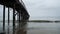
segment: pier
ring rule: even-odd
[[[12,34],[25,34],[27,32],[22,30],[24,30],[23,26],[24,27],[26,24],[28,23],[26,23],[29,18],[29,13],[28,13],[26,8],[25,5],[22,0],[18,1],[20,0],[0,0],[0,5],[3,5],[3,32],[0,33],[1,34],[10,34],[9,30],[9,26],[7,30],[9,31],[7,33],[5,30],[5,9],[7,6],[8,10],[8,27],[10,23],[10,12],[9,8],[12,8],[13,9],[12,13],[13,11],[13,23],[12,21],[13,25]],[[15,25],[16,18],[16,14],[18,18],[17,17],[17,22],[18,24],[17,28],[15,28],[16,24]]]

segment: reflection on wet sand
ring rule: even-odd
[[[15,32],[15,34],[27,34],[27,28],[26,30],[27,26],[27,22],[25,21],[21,21],[20,24],[18,23],[20,25],[15,25],[17,26]]]
[[[29,22],[27,23],[28,22],[24,22],[27,24],[23,25],[23,24],[20,24],[24,26],[20,27],[19,29],[18,24],[19,23],[14,23],[16,24],[15,29],[15,34],[60,34],[60,22],[58,23],[51,23],[53,22],[47,23],[43,23],[45,22],[40,23],[36,22],[37,23],[31,22],[33,23]],[[13,33],[12,29],[13,31],[13,28],[12,24],[13,26],[12,21],[9,26],[9,34],[12,34]],[[7,27],[8,23],[5,23],[5,28],[6,26],[5,31],[6,29],[6,34],[8,34],[8,31]],[[0,21],[0,32],[2,32],[2,26],[1,28],[2,24]]]
[[[20,26],[19,28],[19,23],[15,23],[15,34],[27,34],[27,29],[26,31],[27,23],[26,21],[25,24],[21,23],[20,22]],[[7,21],[5,24],[5,34],[12,34],[13,32],[13,25],[12,27],[13,23],[11,21],[9,27]],[[0,34],[4,34],[2,27],[3,27],[2,24],[4,23],[0,22]]]
[[[27,34],[27,31],[24,31],[24,29],[21,29],[17,31],[16,34]]]

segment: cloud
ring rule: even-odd
[[[59,3],[60,0],[23,0],[26,6],[28,11],[32,18],[32,16],[60,16],[59,13],[60,15],[60,1]]]
[[[51,17],[55,16],[59,17],[60,15],[59,16],[60,12],[60,0],[23,0],[29,13],[31,17],[36,16],[34,17],[46,16],[53,16]],[[4,6],[0,5],[0,16],[1,18],[0,19],[2,19],[3,11],[3,7]],[[10,13],[11,14],[10,17],[12,20],[12,9],[9,10],[11,10]],[[7,12],[8,14],[7,10],[8,10],[6,7],[6,18],[7,20],[7,14],[8,16]]]

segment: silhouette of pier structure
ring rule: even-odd
[[[12,31],[14,32],[12,34],[16,34],[16,32],[18,32],[18,34],[22,34],[22,33],[20,33],[21,31],[19,31],[21,27],[23,27],[24,26],[24,24],[27,24],[26,22],[27,22],[28,19],[29,19],[29,15],[24,4],[22,0],[19,1],[19,0],[0,0],[0,5],[3,5],[3,33],[0,33],[0,34],[7,34],[5,33],[5,7],[8,7],[8,26],[9,26],[10,20],[9,18],[10,18],[10,13],[9,12],[10,11],[9,8],[12,8],[13,10],[12,12],[13,12],[13,30]],[[17,18],[19,24],[18,24],[19,26],[18,27],[20,28],[18,30],[15,30],[15,20],[16,20],[16,18],[15,18],[16,16],[15,15],[17,15],[18,18]],[[9,28],[8,28],[8,34],[9,34]],[[23,23],[21,24],[21,23]],[[17,13],[16,13],[17,12]],[[21,18],[20,18],[21,17]],[[24,23],[25,22],[25,23]],[[22,29],[21,29],[22,30]],[[19,32],[18,31],[19,31]],[[22,32],[23,32],[23,31]],[[25,33],[26,33],[26,32]]]

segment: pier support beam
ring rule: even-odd
[[[15,5],[14,3],[13,14],[13,34],[15,34]]]
[[[3,5],[3,32],[5,32],[5,5]]]
[[[9,34],[9,29],[10,17],[9,6],[8,8],[8,34]]]
[[[19,29],[21,27],[21,23],[20,22],[21,22],[20,19],[20,13],[19,11]]]

